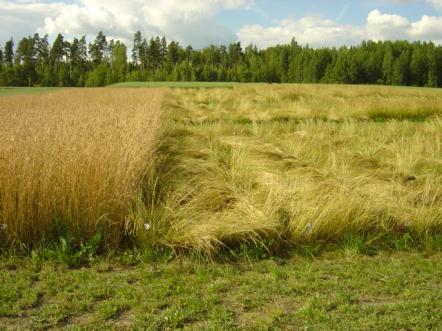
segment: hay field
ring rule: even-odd
[[[167,194],[156,210],[155,220],[168,230],[157,237],[161,243],[177,249],[190,249],[209,253],[218,251],[226,245],[242,243],[259,244],[276,248],[286,244],[341,240],[349,236],[357,235],[368,240],[386,235],[409,233],[420,239],[442,230],[442,90],[425,89],[357,86],[291,85],[268,86],[258,85],[225,90],[174,90],[174,97],[168,106],[173,119],[169,132],[170,172],[162,174],[169,187]]]
[[[141,214],[150,193],[146,189],[151,173],[153,156],[162,130],[161,107],[163,92],[159,90],[144,91],[125,89],[118,90],[100,89],[72,89],[49,94],[1,97],[0,102],[0,220],[2,227],[0,238],[4,243],[31,246],[44,242],[58,241],[60,237],[70,237],[79,242],[89,240],[100,233],[106,246],[117,247],[127,235],[135,233],[138,227],[142,227],[144,221],[137,219],[136,213]]]
[[[442,232],[442,91],[433,89],[330,85],[259,85],[239,85],[230,89],[73,89],[42,95],[1,97],[0,102],[0,235],[3,243],[33,246],[69,237],[78,243],[84,243],[100,233],[104,247],[117,248],[132,243],[155,250],[166,247],[176,252],[189,251],[212,255],[228,247],[249,246],[275,250],[291,245],[339,241],[352,236],[369,240],[407,233],[420,239]]]

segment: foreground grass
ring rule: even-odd
[[[418,251],[381,253],[371,257],[346,249],[315,257],[296,254],[288,258],[225,264],[219,263],[204,265],[188,261],[178,261],[171,263],[132,263],[136,257],[128,255],[116,259],[98,260],[87,267],[68,270],[63,264],[29,259],[0,258],[0,329],[45,329],[51,327],[67,329],[174,329],[197,330],[239,329],[252,330],[295,330],[366,329],[386,330],[410,329],[435,330],[442,327],[442,312],[439,304],[442,300],[442,255],[436,252],[427,254]]]

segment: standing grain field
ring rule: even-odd
[[[144,224],[138,216],[144,213],[136,208],[144,208],[145,203],[141,203],[150,194],[146,182],[152,174],[153,154],[157,146],[162,127],[161,105],[163,96],[163,90],[104,89],[78,90],[73,89],[42,95],[1,97],[0,102],[0,221],[2,225],[0,236],[2,242],[31,245],[47,241],[58,240],[60,236],[68,236],[87,241],[99,232],[107,245],[118,245],[126,235],[132,233]]]

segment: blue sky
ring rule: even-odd
[[[11,37],[17,38],[36,33],[49,34],[52,39],[59,31],[69,39],[75,36],[87,35],[90,39],[101,29],[110,37],[123,40],[130,45],[133,33],[139,29],[148,37],[160,34],[185,44],[190,43],[197,47],[236,41],[256,44],[261,47],[288,42],[294,37],[301,43],[308,43],[314,47],[356,44],[367,39],[380,40],[391,39],[428,40],[442,44],[442,0],[362,0],[358,1],[340,0],[163,0],[71,0],[67,1],[41,0],[0,0],[0,44]]]
[[[249,10],[243,10],[234,12],[230,11],[223,11],[219,16],[226,24],[230,24],[234,28],[239,28],[245,24],[256,24],[271,25],[274,20],[283,19],[291,16],[298,19],[306,15],[320,15],[346,23],[353,24],[362,24],[366,22],[368,12],[375,9],[379,9],[388,13],[392,13],[407,17],[412,20],[418,20],[424,15],[439,15],[434,6],[427,2],[423,1],[410,1],[406,2],[394,1],[380,1],[370,0],[366,1],[330,0],[271,0],[260,0],[255,2],[255,5]]]

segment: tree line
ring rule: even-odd
[[[66,86],[87,87],[102,86],[125,81],[213,81],[287,83],[327,83],[372,84],[442,87],[442,47],[430,42],[384,41],[364,41],[358,46],[334,48],[312,48],[307,45],[299,45],[294,38],[290,44],[279,45],[261,50],[252,44],[244,48],[239,42],[218,46],[212,45],[202,49],[194,49],[191,45],[184,47],[174,41],[167,41],[165,37],[153,37],[147,40],[139,30],[134,36],[129,59],[127,46],[121,41],[106,38],[100,31],[93,42],[88,43],[85,36],[68,41],[59,33],[51,45],[47,35],[42,37],[38,34],[20,39],[16,46],[12,38],[4,43],[4,47],[0,48],[0,86]]]

